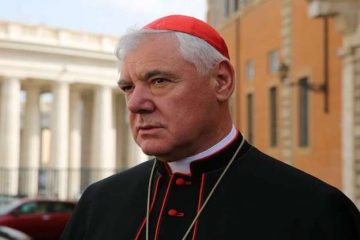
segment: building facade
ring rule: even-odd
[[[61,198],[77,198],[88,184],[138,163],[146,158],[136,146],[129,134],[124,99],[116,85],[117,77],[116,60],[114,54],[114,49],[118,39],[114,37],[39,26],[34,26],[10,22],[0,22],[0,181],[0,194],[35,196],[40,195],[55,196]]]
[[[251,142],[266,153],[297,167],[341,189],[360,206],[360,153],[358,109],[359,94],[357,90],[359,78],[360,4],[359,0],[227,0],[208,0],[208,22],[218,29],[228,43],[232,61],[237,71],[237,84],[232,103],[233,115],[238,127]]]
[[[360,0],[346,0],[342,1],[328,0],[319,1],[319,0],[308,1],[308,14],[313,18],[330,17],[334,19],[335,27],[337,31],[341,34],[343,42],[338,52],[342,65],[341,73],[342,103],[342,158],[343,188],[345,193],[353,199],[356,199],[359,207],[360,199],[360,104],[360,44]]]

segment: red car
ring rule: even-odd
[[[54,240],[59,239],[66,224],[70,217],[72,212],[75,207],[75,202],[43,199],[20,199],[22,200],[17,200],[5,207],[0,209],[0,225],[11,227],[27,234],[34,240]]]

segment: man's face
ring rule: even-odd
[[[129,112],[130,124],[133,137],[144,153],[156,156],[163,161],[174,161],[205,150],[213,144],[214,134],[219,116],[216,115],[218,106],[211,74],[204,76],[199,74],[193,64],[185,61],[178,50],[178,43],[175,35],[165,34],[149,34],[148,36],[141,38],[135,48],[126,55],[122,66],[119,86],[125,93],[126,101]]]

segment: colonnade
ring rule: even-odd
[[[138,163],[146,158],[135,145],[128,131],[124,101],[118,90],[105,85],[89,85],[74,84],[64,81],[41,83],[34,80],[25,80],[17,78],[1,78],[0,83],[0,127],[0,155],[0,192],[3,194],[32,196],[42,194],[64,198],[77,198],[85,187],[90,183],[108,176],[130,166]],[[51,92],[50,111],[43,111],[41,107],[40,95],[44,92]],[[42,154],[42,148],[49,148],[50,155],[48,161]],[[41,132],[44,128],[51,133],[50,139],[44,139]],[[44,116],[51,119],[48,124],[43,121]]]

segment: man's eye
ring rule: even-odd
[[[152,82],[154,85],[158,85],[163,84],[169,81],[166,79],[161,78],[157,78],[157,79],[152,80]]]

